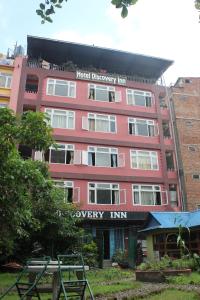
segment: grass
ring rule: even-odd
[[[169,300],[173,299],[180,300],[199,300],[200,298],[200,296],[193,292],[188,292],[176,290],[167,290],[163,292],[162,293],[146,297],[147,298],[142,298],[142,300]]]
[[[168,277],[168,282],[174,284],[182,285],[191,284],[199,284],[200,282],[200,274],[196,272],[193,272],[189,275],[181,275],[173,277],[174,276]]]
[[[108,269],[96,270],[92,270],[87,273],[87,277],[94,295],[95,297],[98,296],[106,295],[132,289],[139,288],[142,284],[134,280],[135,276],[133,270],[125,270],[110,268]],[[18,274],[4,273],[0,273],[0,295],[3,290],[11,285],[15,280]],[[17,294],[14,291],[4,298],[6,300],[17,300],[18,298]],[[42,300],[52,299],[50,294],[41,294]],[[47,277],[44,281],[46,283],[50,283],[52,279],[51,277]]]

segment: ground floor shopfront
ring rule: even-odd
[[[137,256],[137,252],[136,250],[138,242],[141,241],[141,235],[139,235],[139,230],[143,227],[145,222],[147,218],[147,213],[139,212],[112,212],[104,211],[98,212],[84,211],[80,211],[77,215],[83,218],[83,226],[86,231],[91,233],[92,237],[96,242],[98,247],[99,259],[99,264],[101,267],[112,261],[113,256],[117,250],[125,251],[127,254],[128,262],[131,267],[135,267]]]

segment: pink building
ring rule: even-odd
[[[166,69],[171,65],[172,61],[115,50],[28,36],[28,43],[27,58],[18,57],[15,62],[15,67],[13,75],[13,87],[10,104],[13,109],[19,113],[28,110],[40,110],[46,112],[50,118],[58,148],[50,148],[45,157],[56,185],[64,189],[66,201],[77,203],[78,210],[77,215],[83,218],[83,225],[95,238],[99,247],[102,260],[110,260],[117,249],[129,249],[129,261],[132,266],[135,260],[134,251],[138,236],[138,231],[143,226],[149,211],[176,211],[181,209],[181,196],[179,190],[172,128],[166,92],[166,88],[156,83]],[[21,149],[24,155],[29,155],[25,149]]]

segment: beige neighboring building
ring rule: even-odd
[[[179,165],[179,172],[182,190],[182,197],[184,205],[184,210],[193,210],[200,209],[200,78],[188,77],[180,77],[172,88],[171,86],[171,105],[174,121],[174,128],[177,146],[177,153]]]

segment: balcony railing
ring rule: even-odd
[[[74,71],[81,69],[75,65],[74,64],[74,68],[72,65],[68,66],[67,64],[59,65],[54,64],[44,61],[40,61],[42,62],[35,60],[28,60],[27,62],[27,66],[31,68],[40,68],[50,70],[55,70],[69,72],[76,72]],[[122,76],[122,75],[126,76],[127,80],[141,83],[152,84],[158,84],[155,79],[152,79],[140,77],[133,75],[120,74],[112,73],[107,73],[104,69],[104,74],[106,73],[107,75],[114,76]],[[85,71],[102,73],[102,70],[94,70],[94,68],[84,68]]]

